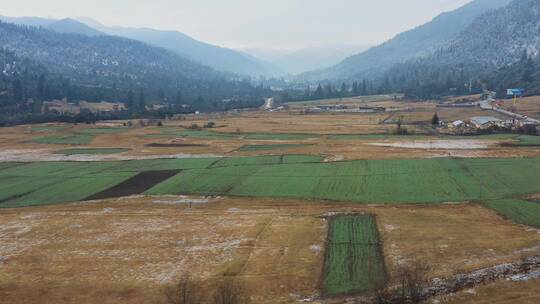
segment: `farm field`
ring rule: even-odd
[[[178,173],[144,192],[151,195],[185,194],[245,196],[279,198],[293,198],[313,200],[320,199],[361,203],[406,204],[456,202],[476,200],[493,200],[532,194],[540,192],[540,183],[530,183],[534,180],[540,180],[540,158],[522,159],[428,159],[322,162],[320,157],[296,155],[266,155],[253,157],[164,159],[97,162],[41,162],[22,164],[12,164],[0,171],[0,179],[6,180],[5,186],[0,188],[1,208],[40,204],[57,203],[82,200],[91,195],[116,185],[140,172],[162,170],[182,170]],[[77,190],[86,182],[88,186],[82,191]]]
[[[492,209],[499,213],[500,215],[520,224],[532,226],[536,227],[540,227],[540,202],[522,200],[514,199],[507,199],[505,200],[499,200],[489,201],[485,203],[487,207]]]
[[[67,149],[56,151],[57,154],[71,155],[84,154],[112,154],[121,153],[127,151],[128,151],[128,149],[122,148],[82,148],[80,149],[74,148],[70,149]]]
[[[91,143],[94,138],[93,134],[76,134],[74,135],[50,136],[39,137],[31,140],[31,142],[35,143],[44,144],[52,144],[59,145],[63,144],[66,145],[86,145]]]
[[[499,133],[469,136],[449,135],[447,130],[434,130],[429,122],[436,111],[443,120],[466,119],[475,116],[496,116],[476,108],[439,108],[435,101],[407,102],[382,96],[291,104],[281,112],[237,111],[215,114],[185,115],[161,121],[152,120],[108,121],[90,125],[53,123],[0,129],[0,298],[11,303],[162,303],[165,291],[187,274],[209,296],[221,282],[233,281],[242,285],[253,303],[295,303],[342,304],[372,296],[374,287],[398,285],[400,267],[420,261],[429,267],[427,279],[450,278],[488,267],[520,261],[525,256],[540,256],[540,146],[540,136]],[[538,288],[538,279],[525,282],[497,282],[434,299],[444,303],[487,303],[490,293],[495,304],[512,298],[518,303],[536,302],[530,293]],[[310,106],[340,104],[352,107],[384,107],[391,110],[372,113],[309,113]],[[411,135],[395,136],[397,118],[402,120]]]
[[[375,215],[390,282],[394,279],[397,266],[413,258],[421,259],[431,266],[430,278],[450,276],[457,273],[518,260],[524,250],[531,255],[539,254],[540,234],[511,223],[485,208],[472,204],[419,206],[371,206],[314,202],[307,204],[303,201],[242,198],[212,198],[165,196],[110,199],[97,202],[9,209],[0,212],[0,254],[3,258],[0,276],[0,296],[9,303],[70,303],[83,301],[87,303],[154,303],[163,300],[164,289],[189,272],[195,276],[196,283],[210,292],[217,282],[233,278],[244,285],[253,303],[297,303],[304,298],[320,298],[319,285],[323,276],[324,246],[329,225],[323,216],[330,213],[357,214],[367,213]],[[361,226],[374,228],[371,224],[362,222]],[[338,298],[328,303],[340,303]],[[103,276],[109,277],[105,285]]]
[[[186,170],[149,190],[147,194],[157,195],[172,194],[207,194],[205,184],[211,188],[228,190],[221,195],[294,198],[305,199],[325,199],[335,201],[348,201],[362,203],[386,203],[390,204],[409,203],[435,203],[493,199],[532,193],[540,192],[540,184],[527,182],[531,180],[540,180],[540,173],[539,169],[527,170],[540,166],[540,159],[424,159],[418,160],[355,161],[328,163],[268,164],[257,166],[242,166],[216,169],[212,168],[193,170]]]
[[[270,113],[249,112],[236,115],[209,115],[198,117],[188,117],[184,120],[164,122],[164,126],[141,126],[135,122],[134,127],[124,127],[122,122],[107,122],[95,126],[60,124],[47,124],[29,127],[23,126],[4,128],[0,136],[0,161],[38,161],[48,158],[52,160],[100,160],[99,155],[95,155],[91,158],[69,154],[63,159],[53,155],[57,150],[109,148],[130,149],[121,155],[116,156],[118,160],[131,159],[168,157],[199,155],[228,157],[255,156],[263,154],[289,154],[322,156],[329,160],[391,159],[446,157],[540,157],[540,149],[537,144],[537,137],[511,134],[499,134],[480,136],[454,136],[430,134],[434,130],[421,125],[405,125],[415,135],[405,136],[392,135],[397,126],[373,121],[372,114],[327,114],[305,115],[286,113]],[[209,129],[189,129],[192,124],[203,125],[212,120],[217,127]],[[273,146],[272,149],[256,149],[263,146]],[[256,148],[242,148],[250,145]]]
[[[519,98],[514,106],[514,102],[513,99],[505,100],[502,107],[508,110],[515,108],[516,112],[533,118],[540,119],[540,110],[538,105],[540,104],[540,97],[536,96],[531,96],[529,97]]]
[[[299,144],[272,144],[270,145],[248,145],[241,147],[241,148],[237,150],[241,152],[254,151],[264,151],[280,149],[285,149],[297,147],[302,147],[307,145]]]
[[[329,223],[327,245],[324,268],[324,290],[329,295],[349,294],[370,291],[380,287],[384,286],[386,274],[376,222],[374,217],[370,215],[340,215],[330,218]]]
[[[501,280],[494,283],[473,288],[467,290],[450,296],[440,297],[441,303],[454,304],[466,303],[481,304],[496,304],[517,303],[532,304],[540,302],[540,285],[536,280],[522,281],[513,281]]]

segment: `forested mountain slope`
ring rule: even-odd
[[[453,41],[430,56],[396,66],[389,70],[384,78],[384,82],[388,82],[392,89],[416,91],[420,94],[433,92],[439,94],[452,87],[460,88],[471,80],[480,83],[488,84],[493,88],[512,84],[518,86],[533,82],[534,75],[538,75],[535,64],[540,54],[540,0],[515,0],[506,7],[488,12],[479,17]],[[522,84],[517,74],[523,74]],[[503,75],[509,72],[515,76]]]
[[[269,76],[281,73],[270,64],[247,54],[242,52],[217,46],[199,41],[189,36],[177,31],[168,31],[145,28],[112,27],[103,25],[93,19],[82,17],[76,19],[78,20],[68,18],[59,20],[35,17],[10,17],[0,16],[0,20],[21,25],[40,26],[62,33],[74,33],[83,34],[91,36],[102,35],[107,35],[118,36],[143,42],[155,46],[164,48],[169,50],[180,56],[203,65],[206,65],[217,70],[252,76]]]
[[[93,36],[59,33],[42,28],[23,26],[0,22],[0,66],[2,73],[0,77],[0,103],[3,108],[18,109],[18,113],[25,113],[27,99],[44,100],[66,97],[71,100],[107,101],[120,101],[133,103],[134,99],[142,100],[138,104],[161,102],[195,104],[200,107],[220,109],[222,99],[232,99],[240,103],[262,103],[261,90],[255,88],[235,75],[217,71],[181,57],[167,50],[155,47],[131,39],[109,36]],[[228,107],[236,105],[229,102]]]
[[[490,10],[502,7],[508,4],[512,0],[476,0],[454,11],[441,14],[430,22],[400,34],[388,41],[359,54],[349,57],[337,65],[327,69],[301,74],[299,78],[313,81],[326,80],[341,80],[373,78],[379,76],[386,70],[396,64],[420,57],[428,55],[435,51],[456,37],[473,22],[475,18]]]
[[[178,31],[172,31],[158,30],[146,28],[109,27],[87,18],[81,18],[82,22],[106,34],[124,37],[144,42],[149,44],[167,49],[181,56],[218,70],[253,76],[271,76],[279,73],[276,69],[269,64],[245,53],[238,51],[202,42]]]

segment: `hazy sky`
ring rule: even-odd
[[[0,14],[8,16],[37,16],[58,18],[84,16],[90,17],[108,25],[118,25],[134,27],[148,27],[181,31],[197,39],[227,47],[239,48],[244,47],[289,48],[335,44],[375,44],[388,39],[400,32],[430,20],[439,13],[456,8],[472,0],[0,0]]]

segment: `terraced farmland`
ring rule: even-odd
[[[386,276],[384,262],[375,217],[370,215],[341,215],[330,218],[324,269],[324,291],[329,295],[338,295],[370,291],[385,284]]]

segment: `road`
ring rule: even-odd
[[[519,120],[523,120],[527,122],[539,124],[540,126],[540,120],[534,119],[518,113],[516,113],[502,109],[498,107],[493,107],[492,103],[494,102],[494,98],[490,98],[480,101],[480,104],[481,109],[486,110],[491,110],[511,117]]]

